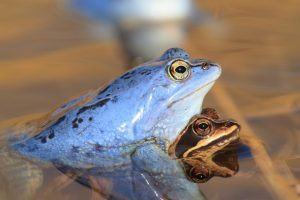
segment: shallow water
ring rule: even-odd
[[[214,59],[223,66],[223,75],[216,85],[225,89],[243,117],[257,136],[262,140],[268,152],[292,188],[299,187],[300,151],[300,89],[299,46],[300,24],[299,1],[292,0],[288,2],[259,1],[244,2],[232,0],[222,2],[208,1],[199,1],[198,5],[209,13],[212,20],[208,23],[197,26],[191,28],[183,47],[194,57],[202,57]],[[3,0],[0,9],[0,91],[1,95],[0,114],[0,119],[5,120],[22,115],[47,111],[67,100],[91,88],[95,88],[122,73],[125,66],[125,56],[116,40],[101,41],[91,36],[88,30],[93,25],[65,8],[62,4],[47,0],[43,1],[33,0],[24,1],[18,0]],[[240,158],[240,172],[232,178],[213,178],[209,182],[200,185],[201,191],[210,199],[274,199],[278,198],[264,177],[259,167],[252,158]],[[90,198],[90,191],[76,183],[72,183],[60,193],[55,193],[47,199],[68,198],[76,199]],[[233,117],[237,115],[224,107],[217,92],[209,94],[205,102],[205,106],[215,107],[226,117]],[[70,195],[74,193],[81,195]]]

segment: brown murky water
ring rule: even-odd
[[[299,1],[291,0],[286,2],[276,1],[262,1],[254,0],[250,2],[230,0],[226,1],[199,1],[198,5],[209,12],[213,18],[212,22],[201,26],[193,27],[187,36],[184,48],[194,57],[205,57],[218,61],[223,67],[223,74],[216,86],[215,92],[210,93],[205,102],[206,106],[215,107],[226,117],[231,117],[239,120],[262,140],[275,165],[284,176],[291,190],[300,192],[300,69],[299,65],[300,29],[300,22]],[[114,40],[104,41],[96,40],[87,34],[88,22],[64,9],[60,3],[48,0],[41,1],[35,0],[2,0],[0,11],[0,91],[1,95],[0,104],[0,121],[27,114],[47,111],[70,98],[91,88],[95,88],[119,75],[124,69],[124,56],[118,43]],[[199,187],[209,199],[275,199],[279,198],[274,189],[264,176],[265,171],[251,158],[240,159],[240,171],[236,176],[227,179],[219,178],[214,178]],[[90,191],[78,184],[73,183],[58,194],[54,193],[46,199],[69,198],[72,193],[80,194],[71,199],[82,199],[90,198]],[[257,160],[265,158],[258,155]],[[233,103],[234,107],[230,107],[229,103]]]

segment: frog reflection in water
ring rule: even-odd
[[[167,150],[188,122],[191,117],[201,112],[202,102],[205,96],[221,73],[220,65],[205,59],[191,59],[185,51],[177,48],[167,50],[159,59],[151,61],[129,71],[115,80],[104,89],[93,95],[88,95],[77,100],[72,101],[49,115],[50,119],[48,124],[35,129],[35,131],[26,133],[21,137],[11,138],[9,142],[12,149],[18,154],[35,161],[50,163],[67,168],[84,169],[92,171],[96,168],[95,173],[106,173],[127,170],[133,167],[152,175],[157,181],[161,179],[160,174],[183,174],[183,170],[178,162],[170,159]],[[197,187],[182,179],[174,190],[166,191],[165,195],[172,199],[201,199],[201,194]],[[168,185],[171,180],[161,180],[162,184]],[[133,187],[128,179],[126,184]]]
[[[239,139],[239,134],[240,126],[236,121],[221,119],[216,111],[211,108],[206,108],[202,110],[201,115],[193,117],[189,123],[171,147],[169,151],[173,151],[176,157],[181,159],[188,178],[193,181],[198,183],[202,183],[207,181],[214,176],[229,177],[237,173],[238,167],[236,150]]]

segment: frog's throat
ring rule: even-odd
[[[224,130],[223,129],[219,130],[216,131],[216,133],[209,137],[205,139],[201,140],[193,147],[186,151],[183,155],[184,158],[189,156],[206,157],[211,155],[229,145],[230,143],[239,139],[239,133],[238,135],[239,130],[239,126],[237,125],[232,125],[232,126]]]
[[[200,91],[203,90],[203,99],[207,93],[214,84],[215,83],[215,79],[214,81],[212,81],[193,91],[187,94],[182,97],[175,100],[168,104],[167,108],[170,108],[177,103],[182,101],[183,100]],[[177,94],[174,95],[177,96]]]

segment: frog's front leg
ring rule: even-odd
[[[158,145],[154,144],[148,144],[138,148],[135,152],[132,157],[133,163],[136,167],[141,169],[143,171],[150,172],[153,174],[163,174],[161,173],[168,174],[177,174],[182,172],[182,170],[179,164],[175,161],[170,158]]]
[[[153,144],[148,144],[144,146],[139,148],[138,148],[132,156],[132,160],[134,169],[136,174],[140,174],[140,180],[148,184],[152,188],[153,192],[157,194],[156,196],[161,196],[168,199],[179,199],[183,200],[187,199],[192,200],[196,199],[200,200],[205,198],[199,189],[197,184],[191,182],[186,179],[184,172],[181,166],[177,161],[173,160],[163,151],[157,145]],[[141,191],[140,197],[143,199],[147,199],[147,197],[143,197],[143,193]]]

